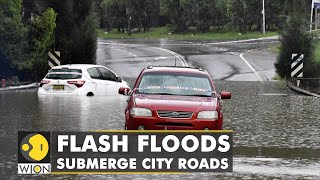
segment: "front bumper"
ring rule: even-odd
[[[137,130],[139,126],[144,126],[145,130],[206,130],[204,129],[211,130],[221,130],[222,128],[222,118],[216,119],[217,120],[205,119],[184,119],[166,118],[144,117],[134,117],[130,115],[128,115],[126,121],[126,125],[128,130]]]

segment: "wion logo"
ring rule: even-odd
[[[49,150],[50,142],[50,132],[20,132],[22,131],[18,132],[18,174],[51,174],[50,153],[50,148]]]

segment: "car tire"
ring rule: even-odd
[[[91,92],[88,92],[86,96],[93,96],[95,95]]]

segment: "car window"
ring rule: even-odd
[[[97,68],[91,68],[87,70],[89,74],[92,79],[101,79],[101,77],[99,71],[98,72]]]
[[[82,70],[80,69],[74,69],[62,68],[60,69],[51,69],[49,73],[47,74],[45,78],[50,79],[81,79],[82,77]]]
[[[101,68],[98,68],[101,73],[104,80],[116,81],[116,75],[112,72],[109,70],[105,68],[99,67]]]
[[[145,74],[142,78],[138,87],[138,93],[151,94],[170,94],[174,95],[193,96],[208,96],[208,97],[212,96],[212,88],[209,80],[207,76],[197,75],[181,74],[155,74],[151,73],[149,74]]]

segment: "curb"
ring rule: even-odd
[[[234,40],[225,41],[217,42],[206,43],[204,44],[212,45],[227,44],[236,43],[249,42],[256,41],[271,40],[279,40],[280,38],[280,36],[278,35],[275,36],[265,37],[250,39]]]
[[[0,91],[4,91],[17,90],[28,89],[35,88],[39,87],[39,84],[37,83],[33,83],[31,84],[18,86],[14,86],[2,88],[0,88]]]
[[[295,91],[306,95],[315,97],[320,98],[320,95],[313,93],[310,92],[305,90],[292,85],[287,81],[286,82],[288,87],[293,90]]]

